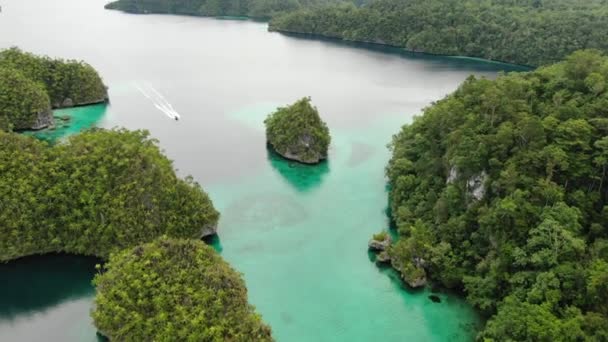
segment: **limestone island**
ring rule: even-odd
[[[92,316],[99,333],[112,341],[243,341],[269,342],[273,341],[271,328],[263,322],[261,317],[248,302],[247,289],[242,276],[223,260],[221,256],[201,241],[163,237],[141,245],[113,254],[94,279],[97,290]]]
[[[37,130],[54,126],[54,120],[52,109],[78,106],[108,102],[107,88],[103,83],[101,78],[95,69],[85,62],[44,57],[21,51],[17,47],[0,51],[0,94],[4,94],[0,98],[0,129],[7,130]]]
[[[306,164],[316,164],[327,158],[329,145],[331,140],[328,127],[325,122],[322,121],[316,108],[312,106],[310,97],[304,97],[290,106],[278,108],[275,112],[269,115],[265,121],[267,142],[278,154],[287,159],[297,161]]]

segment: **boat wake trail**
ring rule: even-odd
[[[163,95],[150,84],[142,85],[135,83],[134,85],[137,90],[148,99],[152,102],[152,103],[158,110],[162,112],[170,118],[176,120],[180,119],[180,115],[166,99]]]

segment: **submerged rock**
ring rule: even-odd
[[[310,104],[310,98],[303,98],[290,106],[280,108],[265,120],[267,141],[272,148],[280,155],[285,158],[307,164],[315,164],[327,158],[329,144],[331,139],[327,125],[322,121],[316,108]]]
[[[437,303],[441,303],[441,298],[439,296],[435,295],[429,295],[428,297],[432,302]]]

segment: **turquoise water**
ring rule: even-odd
[[[27,132],[24,134],[32,135],[42,140],[53,142],[59,139],[64,138],[95,126],[102,119],[106,112],[107,106],[106,104],[99,104],[95,105],[70,108],[54,110],[53,113],[56,123],[55,128],[45,129],[31,132]],[[62,118],[67,118],[70,120],[62,120]]]
[[[275,335],[279,341],[369,341],[381,336],[383,341],[465,341],[473,338],[478,320],[471,308],[458,298],[441,293],[442,303],[434,303],[428,299],[429,291],[409,291],[390,269],[379,269],[373,264],[367,251],[367,242],[372,234],[388,227],[386,182],[382,171],[389,155],[386,145],[387,140],[404,119],[397,113],[383,113],[381,119],[361,129],[332,129],[332,144],[328,162],[315,166],[307,166],[287,161],[268,150],[267,155],[268,166],[237,180],[208,185],[207,189],[221,213],[220,239],[223,243],[222,255],[245,274],[249,291],[256,294],[254,302],[275,329]],[[233,118],[264,135],[262,121],[268,112],[259,107],[232,114]]]
[[[192,175],[207,190],[222,215],[215,246],[232,266],[242,273],[249,289],[249,299],[270,325],[278,341],[463,341],[472,339],[479,320],[473,309],[458,297],[440,292],[441,304],[430,301],[429,290],[409,291],[391,270],[377,268],[366,248],[371,235],[389,227],[384,169],[390,154],[386,146],[402,124],[410,122],[423,108],[454,90],[469,75],[492,78],[500,71],[520,70],[506,65],[470,60],[397,53],[396,49],[369,48],[351,44],[293,38],[268,32],[265,24],[255,22],[155,15],[131,15],[102,9],[106,0],[3,0],[0,25],[0,48],[17,45],[26,50],[58,57],[84,59],[98,69],[109,89],[111,104],[56,111],[56,116],[70,115],[69,127],[35,133],[42,139],[53,140],[91,126],[148,129],[177,168],[180,176]],[[0,341],[98,341],[89,315],[95,290],[90,285],[95,262],[75,256],[45,256],[15,261],[0,267]],[[316,166],[303,166],[280,159],[266,148],[263,121],[267,114],[304,96],[310,96],[333,133],[329,161]],[[182,116],[177,122],[157,108],[161,104],[170,105]],[[45,29],[31,30],[31,22]]]

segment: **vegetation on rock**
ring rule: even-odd
[[[389,238],[390,238],[388,232],[384,231],[382,231],[378,233],[373,235],[373,240],[378,241],[384,241]]]
[[[304,7],[308,7],[335,2],[340,2],[340,0],[199,0],[183,1],[161,0],[119,0],[107,4],[104,8],[111,9],[116,9],[131,13],[163,13],[202,16],[225,16],[248,17],[254,18],[267,19],[279,13],[291,11]]]
[[[605,0],[503,0],[495,1],[473,0],[374,0],[368,5],[360,7],[346,3],[334,4],[311,8],[304,8],[274,17],[270,24],[270,30],[318,35],[354,41],[377,43],[401,47],[414,51],[445,55],[457,55],[483,58],[525,65],[536,66],[558,62],[576,50],[593,48],[608,51],[608,7]]]
[[[66,143],[50,146],[33,138],[11,133],[0,132],[0,237],[0,261],[6,261],[28,255],[61,252],[107,257],[111,252],[152,240],[162,235],[184,238],[200,238],[202,233],[216,226],[219,216],[205,192],[190,178],[183,180],[177,178],[171,163],[160,151],[155,140],[151,139],[146,131],[106,130],[97,129],[70,137]]]
[[[80,61],[46,58],[22,51],[17,48],[11,48],[0,52],[0,66],[16,69],[29,79],[43,84],[49,96],[52,107],[56,108],[104,102],[108,97],[106,88],[97,72],[87,63]]]
[[[310,104],[310,98],[306,97],[299,100],[290,106],[278,108],[277,111],[269,115],[265,121],[267,141],[274,149],[279,154],[288,159],[295,160],[304,163],[313,164],[327,158],[328,148],[331,140],[328,127],[321,119],[316,108]]]
[[[97,72],[89,65],[83,62],[62,60],[36,56],[30,53],[22,52],[18,47],[0,51],[0,68],[3,76],[0,82],[0,129],[6,130],[15,129],[40,129],[53,124],[53,117],[48,107],[58,108],[97,103],[106,101],[108,97],[106,88]],[[40,90],[47,93],[43,96]]]
[[[261,318],[248,303],[246,287],[240,275],[235,271],[210,247],[199,241],[167,238],[163,237],[153,242],[140,245],[111,256],[102,273],[95,277],[94,282],[97,287],[96,305],[92,314],[95,324],[101,333],[112,340],[125,341],[272,341],[271,329],[262,322]]]
[[[608,339],[608,87],[608,58],[596,51],[579,51],[568,57],[566,61],[531,72],[503,75],[494,81],[470,77],[457,91],[426,109],[424,113],[393,138],[392,147],[393,155],[387,168],[387,174],[392,188],[390,194],[392,214],[400,234],[400,240],[389,249],[393,265],[410,281],[428,275],[445,286],[464,290],[469,301],[491,318],[479,336],[488,340],[581,341],[600,341]]]
[[[47,120],[52,120],[52,115],[48,96],[43,86],[27,78],[17,70],[0,66],[0,130],[16,130],[34,128],[38,127]]]

